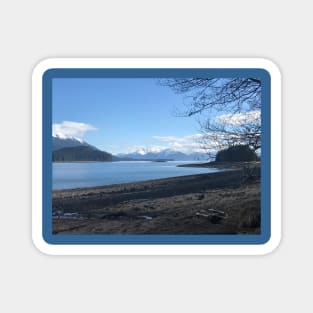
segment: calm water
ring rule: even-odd
[[[107,162],[73,163],[53,163],[53,190],[62,189],[89,187],[132,182],[180,176],[214,172],[219,171],[218,169],[177,167],[178,164],[195,163],[195,162],[174,161],[166,162],[132,161],[122,161],[120,162]]]

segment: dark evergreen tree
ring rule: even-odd
[[[230,146],[229,148],[218,151],[217,155],[216,156],[216,162],[230,162],[251,161],[256,161],[258,158],[255,152],[247,145],[233,145],[235,146]]]

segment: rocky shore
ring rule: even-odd
[[[185,176],[131,183],[89,188],[62,190],[53,192],[53,234],[227,234],[258,233],[260,229],[260,182],[259,175],[246,176],[246,170],[241,166],[227,168],[231,169],[214,173]]]

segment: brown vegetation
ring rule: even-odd
[[[58,234],[221,234],[260,233],[260,184],[259,175],[246,175],[247,171],[240,168],[232,170],[209,174],[194,175],[134,183],[114,185],[101,187],[59,191],[53,192],[53,233]]]

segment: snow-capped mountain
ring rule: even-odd
[[[153,149],[143,148],[131,153],[122,153],[112,156],[113,161],[126,160],[162,160],[185,161],[204,161],[208,160],[208,156],[206,153],[196,152],[188,154],[178,151],[169,149],[165,149],[155,148]],[[73,148],[88,147],[89,150],[100,151],[99,149],[78,138],[72,137],[61,137],[55,134],[52,138],[52,149],[54,152],[65,148]],[[68,151],[65,152],[68,153]]]
[[[160,151],[155,152],[146,150],[139,149],[141,150],[136,151],[132,153],[122,154],[118,154],[117,157],[124,158],[129,158],[137,160],[156,160],[161,159],[179,161],[188,161],[203,160],[203,161],[208,159],[208,155],[204,153],[196,152],[188,154],[186,154],[182,152],[169,149],[165,149]]]
[[[96,149],[98,149],[92,146],[78,138],[72,137],[61,137],[57,135],[56,136],[52,136],[52,150],[55,151],[64,148],[76,147],[83,146],[87,146]]]
[[[77,138],[73,138],[67,137],[66,138],[58,136],[53,136],[52,139],[53,148],[52,159],[53,162],[69,162],[86,161],[109,162],[113,162],[113,157],[109,152],[102,151],[95,147]]]

